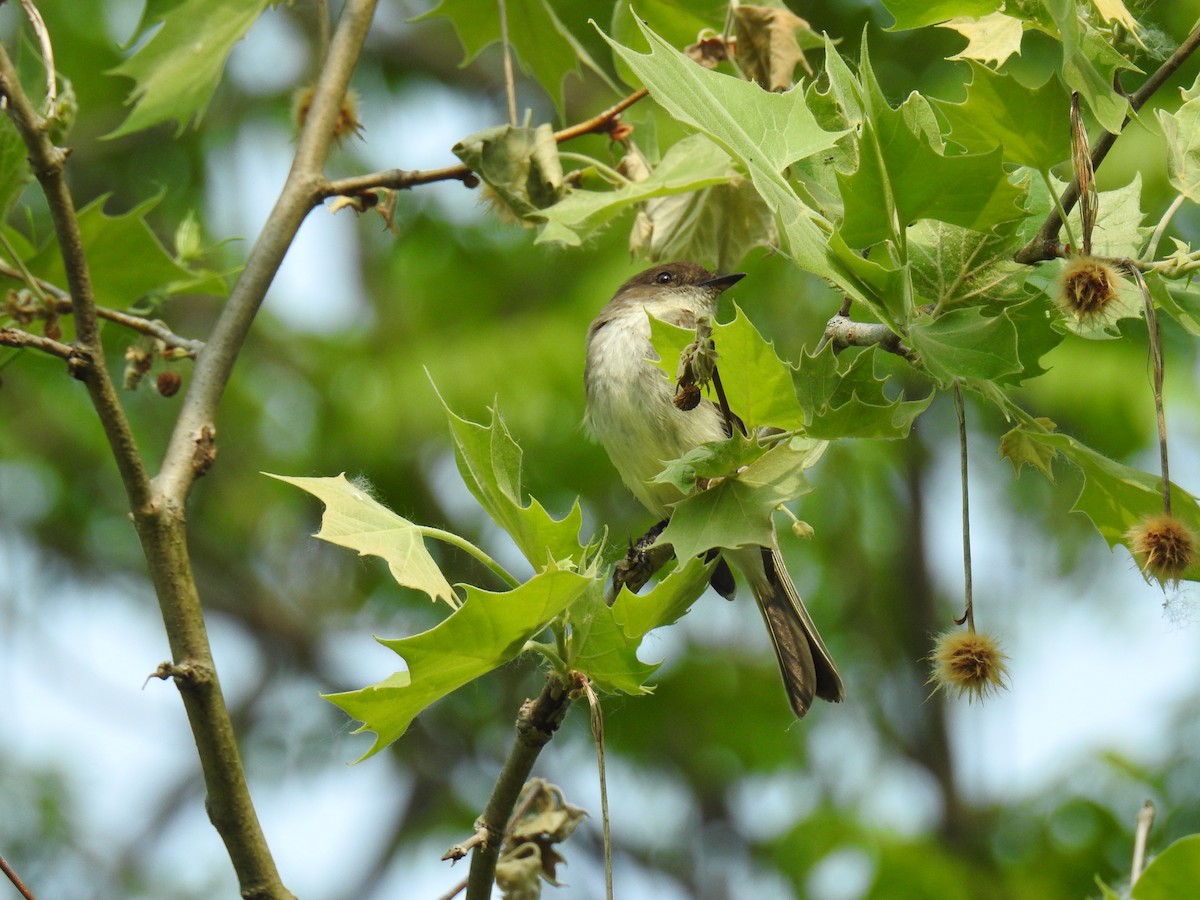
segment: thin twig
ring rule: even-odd
[[[956,381],[954,385],[954,401],[957,420],[960,449],[960,464],[962,507],[962,536],[965,586],[965,611],[962,619],[958,620],[958,624],[966,623],[970,632],[975,633],[973,602],[973,587],[970,530],[968,463],[968,446],[965,419],[965,410],[961,383]]]
[[[35,900],[34,895],[22,881],[8,862],[0,854],[0,869],[10,881],[17,889],[25,900]]]
[[[317,188],[318,196],[322,199],[334,196],[353,196],[372,189],[383,188],[402,190],[429,183],[453,180],[463,181],[469,188],[478,185],[478,178],[472,170],[464,164],[430,170],[415,170],[393,169],[324,182]],[[555,133],[556,142],[561,143],[590,133],[610,133],[617,123],[622,112],[648,95],[648,91],[643,88],[632,93],[596,116]]]
[[[194,358],[204,347],[203,341],[183,337],[174,333],[163,322],[96,305],[95,310],[98,318],[110,321],[134,331],[161,341],[167,346],[183,350],[188,357]],[[72,314],[74,308],[69,294],[50,282],[34,277],[20,267],[11,265],[0,258],[0,275],[22,282],[46,296],[51,310],[60,315]]]
[[[465,890],[468,882],[467,879],[463,879],[449,891],[439,897],[438,900],[452,900]]]
[[[1162,65],[1152,73],[1136,92],[1128,98],[1132,112],[1136,113],[1200,46],[1200,27],[1197,27]],[[1028,264],[1057,257],[1058,235],[1064,221],[1056,208],[1050,212],[1042,226],[1034,237],[1013,256],[1016,262]],[[1119,135],[1105,131],[1096,141],[1091,154],[1092,170],[1098,169]],[[1061,196],[1061,205],[1068,214],[1079,199],[1079,182],[1074,179]],[[1127,116],[1121,126],[1122,133],[1131,118]]]
[[[41,351],[69,362],[74,359],[79,357],[79,349],[70,345],[46,337],[10,327],[1,327],[0,332],[0,345],[20,349],[33,349]]]
[[[1169,473],[1168,448],[1163,393],[1165,362],[1161,326],[1147,285],[1139,269],[1130,263],[1122,267],[1132,275],[1142,294],[1147,329],[1152,382],[1152,391],[1155,408],[1160,449],[1160,464],[1164,515],[1171,516],[1171,493]]]
[[[503,67],[509,119],[509,125],[515,128],[517,124],[517,109],[514,72],[512,62],[512,49],[509,41],[507,12],[504,0],[496,0],[499,16],[500,34],[503,56]]]
[[[1155,814],[1155,806],[1147,799],[1137,814],[1136,821],[1130,883],[1131,888],[1138,881],[1144,868],[1149,833],[1152,826]]]
[[[477,826],[486,830],[487,838],[472,854],[466,890],[466,900],[487,900],[491,895],[496,865],[507,824],[518,797],[542,748],[550,741],[562,722],[571,701],[568,689],[555,674],[550,674],[541,693],[536,699],[523,703],[516,725],[516,737]]]

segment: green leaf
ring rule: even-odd
[[[4,220],[16,202],[25,186],[32,179],[32,171],[28,157],[28,150],[8,115],[4,116],[0,128],[0,221]]]
[[[832,440],[841,438],[900,439],[907,437],[914,419],[927,409],[935,395],[934,391],[921,400],[892,399],[885,394],[886,380],[875,377],[874,362],[879,351],[872,347],[857,353],[834,354],[832,345],[827,345],[815,354],[804,353],[794,379],[797,394],[807,414],[806,433],[813,438]]]
[[[566,75],[581,75],[581,66],[590,70],[611,86],[606,75],[558,16],[552,3],[547,0],[508,0],[505,4],[508,38],[521,69],[535,79],[551,97],[560,119],[564,112]],[[499,41],[501,34],[499,4],[474,0],[443,0],[436,7],[415,19],[419,22],[439,15],[450,19],[464,51],[464,57],[460,65],[465,67],[486,47]],[[574,19],[580,18],[577,10],[572,10]]]
[[[1137,70],[1132,64],[1111,47],[1107,38],[1080,16],[1079,7],[1075,0],[1041,0],[1053,18],[1063,50],[1062,73],[1064,81],[1072,89],[1078,91],[1101,126],[1110,133],[1120,133],[1122,124],[1129,111],[1128,101],[1113,90],[1114,76],[1119,69]]]
[[[698,190],[649,200],[639,211],[630,235],[630,253],[654,261],[688,259],[720,273],[735,270],[750,251],[759,246],[770,248],[778,246],[779,238],[773,213],[749,181],[740,177],[734,180]]]
[[[1172,186],[1191,201],[1200,203],[1200,97],[1187,100],[1174,114],[1160,109],[1155,112],[1162,127],[1167,144],[1167,175]]]
[[[733,548],[752,545],[769,545],[773,538],[772,513],[776,506],[811,490],[803,471],[820,457],[810,442],[795,450],[787,444],[777,445],[740,470],[728,474],[719,482],[675,504],[669,524],[656,543],[672,545],[678,559],[688,559],[715,547]]]
[[[1058,453],[1056,449],[1034,439],[1024,427],[1018,426],[1005,433],[1001,438],[999,446],[999,456],[1009,460],[1013,467],[1015,476],[1019,478],[1022,468],[1028,464],[1040,471],[1050,482],[1054,481],[1051,464]],[[1049,431],[1054,431],[1055,425],[1051,420],[1039,417],[1036,421]]]
[[[486,425],[475,424],[454,414],[443,402],[448,417],[458,468],[469,490],[496,524],[507,532],[537,572],[558,561],[573,560],[577,563],[582,559],[583,550],[578,537],[582,524],[582,512],[577,500],[566,517],[556,520],[532,497],[527,504],[522,501],[521,472],[522,454],[497,409],[491,409],[491,421]]]
[[[735,307],[735,317],[731,322],[714,325],[712,335],[718,356],[718,370],[731,412],[738,416],[750,431],[767,426],[790,430],[801,427],[805,416],[796,399],[790,367],[778,357],[772,344],[764,339],[740,308]],[[695,340],[695,331],[672,325],[650,317],[651,342],[660,358],[655,362],[667,379],[675,381],[682,351]]]
[[[1186,288],[1169,288],[1161,276],[1155,272],[1150,272],[1144,276],[1149,290],[1157,308],[1169,315],[1174,319],[1191,335],[1200,337],[1200,286],[1189,283]]]
[[[658,664],[647,664],[638,659],[637,652],[643,638],[651,629],[673,623],[684,614],[706,589],[713,565],[695,557],[685,566],[675,569],[644,596],[635,595],[623,588],[611,608],[604,602],[603,585],[597,579],[594,590],[587,591],[568,611],[569,635],[567,643],[569,669],[585,674],[595,686],[605,691],[638,694],[650,692],[646,682],[658,668]]]
[[[713,339],[718,352],[718,369],[731,410],[740,417],[751,431],[766,426],[789,430],[801,427],[804,422],[804,413],[797,400],[790,367],[779,358],[772,343],[765,340],[741,309],[735,306],[735,318],[729,323],[716,325],[713,330]]]
[[[524,218],[558,202],[564,192],[564,175],[553,130],[544,123],[535,128],[507,126],[490,127],[465,138],[452,147],[452,152],[483,179],[518,218]]]
[[[1131,890],[1132,900],[1172,900],[1192,895],[1200,881],[1200,835],[1191,834],[1174,841],[1145,868]]]
[[[908,336],[912,346],[920,355],[920,363],[929,374],[944,385],[958,378],[993,380],[1022,371],[1018,355],[1016,329],[1006,314],[986,317],[977,306],[953,310],[933,319],[918,320],[911,328]]]
[[[896,20],[889,30],[899,31],[913,29],[935,24],[962,16],[979,17],[994,12],[1003,5],[1003,0],[883,0],[883,5]]]
[[[170,294],[187,291],[225,292],[224,281],[212,273],[192,270],[178,263],[163,246],[147,223],[146,218],[162,199],[161,195],[145,201],[124,214],[111,216],[102,211],[107,198],[105,194],[78,212],[79,229],[90,272],[95,300],[98,305],[119,309],[127,308],[148,295],[158,293]],[[55,284],[65,284],[65,269],[56,238],[52,239],[25,263],[34,275]]]
[[[426,548],[419,527],[383,506],[364,489],[347,480],[344,473],[334,477],[291,477],[265,473],[270,477],[294,485],[318,498],[325,506],[320,529],[314,537],[357,551],[361,555],[378,556],[387,562],[390,572],[400,585],[425,592],[433,601],[442,600],[452,607],[459,605],[453,589]]]
[[[940,23],[939,27],[955,30],[968,39],[968,45],[958,53],[947,58],[951,60],[970,60],[1002,66],[1012,54],[1019,54],[1024,30],[1023,20],[998,12],[994,12],[980,17],[959,17]]]
[[[851,174],[837,173],[846,213],[838,233],[851,247],[866,247],[887,239],[902,242],[904,229],[921,218],[935,219],[975,230],[988,230],[999,224],[1026,216],[1018,202],[1023,192],[1010,182],[1002,166],[1002,151],[947,157],[934,142],[940,140],[930,129],[933,113],[926,100],[914,92],[897,110],[889,107],[880,93],[863,125],[859,167]],[[873,95],[878,89],[871,78],[867,91]]]
[[[467,585],[466,599],[460,608],[433,629],[408,638],[378,640],[403,658],[407,668],[377,683],[355,691],[323,695],[363,725],[356,732],[373,731],[377,739],[360,760],[373,755],[403,735],[415,717],[430,704],[520,655],[526,644],[582,595],[594,579],[561,570],[546,570],[512,591],[492,594]]]
[[[745,167],[756,189],[777,217],[783,250],[802,268],[831,280],[850,296],[863,297],[865,288],[828,253],[828,224],[819,214],[803,203],[782,174],[784,168],[803,158],[832,148],[841,134],[823,131],[803,101],[803,90],[800,86],[785,93],[767,93],[752,83],[704,69],[679,52],[639,21],[638,26],[650,45],[650,54],[641,54],[604,36],[616,53],[646,86],[656,102],[678,121],[709,136]]]
[[[1070,96],[1056,76],[1052,76],[1039,88],[1027,88],[1010,75],[1002,75],[976,63],[971,63],[972,77],[965,102],[957,103],[934,99],[933,103],[951,125],[950,138],[972,153],[982,153],[1000,146],[1005,160],[1045,171],[1070,157]]]
[[[573,190],[554,205],[536,211],[529,217],[545,221],[536,242],[557,241],[570,246],[577,246],[630,206],[655,198],[660,198],[725,183],[735,176],[729,156],[711,141],[702,135],[693,135],[674,144],[646,179],[632,182],[610,191]],[[704,261],[694,256],[682,253],[670,258],[682,258]]]
[[[177,135],[193,120],[202,117],[220,79],[226,61],[234,45],[243,38],[271,0],[185,0],[161,16],[162,28],[131,57],[112,70],[111,74],[129,77],[136,82],[126,102],[135,106],[122,124],[106,137],[115,138],[168,121],[178,121]]]
[[[1021,244],[1011,228],[1001,232],[983,232],[925,219],[908,230],[908,248],[914,291],[921,300],[934,303],[939,309],[962,305],[1005,304],[1017,302],[1025,297],[1024,285],[1030,268],[1013,262],[1012,254]]]
[[[1080,469],[1085,481],[1072,509],[1086,515],[1111,547],[1124,544],[1127,533],[1144,519],[1162,514],[1161,479],[1157,476],[1123,465],[1096,452],[1070,436],[1024,428],[1025,439],[1058,451],[1062,456]],[[1172,512],[1195,533],[1200,533],[1200,506],[1193,495],[1172,483]],[[1185,580],[1200,580],[1200,565],[1192,565],[1180,576]]]

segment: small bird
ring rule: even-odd
[[[675,406],[673,386],[651,360],[658,358],[650,340],[650,316],[680,327],[695,329],[698,317],[714,317],[720,294],[742,278],[742,274],[716,276],[697,264],[676,262],[647,269],[625,282],[588,328],[585,379],[587,399],[586,423],[592,435],[604,447],[626,486],[651,513],[666,520],[672,505],[685,497],[673,484],[651,482],[669,460],[677,459],[700,444],[730,437],[729,420],[715,403],[706,399],[688,411]],[[784,566],[777,541],[768,546],[749,546],[722,550],[722,556],[746,577],[771,637],[790,704],[797,718],[805,716],[815,696],[836,703],[844,697],[842,680]]]

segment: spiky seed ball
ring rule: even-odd
[[[995,639],[985,633],[955,629],[939,636],[929,657],[933,667],[928,683],[934,685],[934,690],[955,691],[958,696],[967,695],[969,700],[982,699],[1006,687],[1007,670],[1004,661],[1007,657],[1001,653]]]
[[[1196,537],[1183,522],[1173,516],[1160,515],[1145,518],[1126,534],[1130,549],[1143,571],[1157,579],[1160,583],[1167,584],[1178,581],[1183,572],[1197,560]]]
[[[340,144],[346,137],[359,135],[363,127],[358,117],[358,104],[357,93],[348,89],[342,101],[333,131],[333,139]],[[315,90],[313,85],[297,90],[293,99],[292,119],[297,131],[303,128],[311,108]]]
[[[1069,259],[1061,274],[1058,304],[1062,310],[1081,325],[1103,324],[1111,317],[1111,309],[1118,296],[1118,278],[1114,269],[1103,261],[1092,256],[1078,255]]]

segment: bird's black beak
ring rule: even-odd
[[[718,294],[731,287],[744,277],[746,273],[735,273],[733,274],[717,276],[700,282],[698,286],[702,287],[713,288]]]

